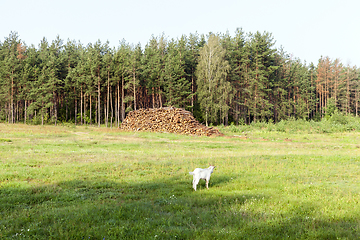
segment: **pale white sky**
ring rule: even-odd
[[[188,36],[191,33],[206,34],[210,32],[221,33],[228,31],[233,35],[237,27],[241,27],[246,32],[266,31],[272,33],[278,48],[281,44],[287,52],[304,61],[317,63],[321,55],[328,56],[333,59],[338,58],[345,64],[360,66],[360,0],[236,0],[137,0],[16,0],[0,0],[1,11],[0,18],[0,38],[1,42],[9,35],[10,31],[17,31],[23,41],[28,45],[38,45],[44,36],[51,42],[58,34],[65,42],[69,38],[86,44],[95,42],[99,39],[103,42],[109,40],[111,46],[118,46],[119,40],[124,39],[128,42],[136,44],[140,42],[143,47],[150,40],[151,35],[158,36],[163,33],[169,38],[177,38],[184,34]]]

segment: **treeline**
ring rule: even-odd
[[[79,42],[69,40],[65,43],[58,37],[50,43],[44,38],[37,47],[25,45],[16,32],[11,32],[0,45],[0,120],[12,123],[21,122],[39,124],[65,122],[73,122],[77,124],[104,124],[108,126],[118,126],[125,117],[127,112],[141,108],[155,108],[169,106],[184,108],[193,112],[198,120],[207,123],[227,125],[230,121],[236,124],[247,124],[258,121],[266,121],[277,122],[287,118],[319,120],[336,109],[344,114],[358,115],[360,82],[359,68],[344,65],[337,59],[333,60],[323,56],[316,65],[303,63],[299,59],[293,58],[281,49],[275,49],[273,36],[269,33],[244,33],[241,29],[237,29],[233,37],[229,33],[204,35],[192,34],[176,39],[168,39],[163,36],[152,37],[144,48],[120,40],[118,48],[111,48],[108,42],[104,43],[98,42],[85,46]]]

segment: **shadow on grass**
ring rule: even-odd
[[[107,181],[72,180],[26,189],[0,187],[0,239],[20,236],[29,239],[217,239],[221,238],[228,239],[330,239],[343,238],[356,239],[360,237],[359,228],[359,222],[352,219],[315,219],[316,205],[309,203],[295,206],[290,210],[281,213],[261,212],[253,209],[252,205],[272,201],[271,196],[238,194],[219,190],[214,187],[207,190],[203,188],[195,192],[191,188],[191,183],[179,177],[171,177],[148,181],[141,181],[134,183]],[[231,180],[226,177],[219,177],[214,181],[214,186],[219,186]]]

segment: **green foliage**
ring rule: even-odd
[[[249,125],[241,126],[230,125],[228,128],[224,127],[220,127],[220,131],[225,132],[240,133],[248,131],[258,131],[279,132],[283,133],[314,134],[333,133],[352,132],[356,132],[360,131],[360,118],[349,115],[347,116],[335,111],[331,117],[327,119],[325,118],[320,121],[309,121],[302,119],[296,120],[295,118],[291,118],[288,120],[282,120],[278,123],[258,122],[254,122]]]
[[[275,49],[272,48],[274,44],[272,35],[268,33],[260,34],[262,33],[258,32],[252,35],[251,41],[250,41],[247,46],[249,52],[249,56],[252,61],[250,62],[250,66],[248,70],[249,80],[246,87],[248,94],[248,100],[246,105],[249,110],[254,122],[256,122],[259,118],[263,121],[271,115],[272,104],[269,98],[270,96],[268,93],[271,88],[271,84],[273,84],[269,80],[275,70],[279,67],[273,64],[274,60],[274,55]]]
[[[5,142],[10,143],[13,141],[10,139],[0,138],[0,142]]]
[[[168,101],[165,105],[185,108],[191,96],[191,92],[190,88],[191,84],[186,78],[185,68],[186,60],[186,47],[185,45],[186,41],[185,37],[182,37],[177,44],[174,40],[168,43],[167,56],[166,54],[164,69],[164,80],[166,84],[164,86],[164,95]]]
[[[120,41],[117,48],[111,48],[108,42],[103,43],[99,41],[84,46],[79,42],[68,40],[65,44],[58,35],[52,42],[43,38],[37,48],[23,43],[16,32],[11,32],[4,42],[0,44],[0,121],[12,123],[18,122],[37,123],[40,115],[40,124],[68,121],[77,124],[93,124],[111,126],[115,123],[118,127],[128,111],[143,108],[174,106],[190,110],[198,120],[206,124],[225,125],[232,121],[238,124],[249,124],[253,122],[278,122],[292,118],[319,121],[323,118],[330,120],[336,109],[346,115],[353,114],[358,116],[360,89],[360,73],[358,67],[344,66],[338,59],[332,60],[328,57],[321,58],[316,66],[312,63],[306,64],[286,53],[282,48],[278,49],[274,47],[275,40],[270,32],[245,33],[240,27],[233,36],[228,32],[224,34],[210,34],[206,37],[197,33],[175,39],[167,39],[164,34],[157,37],[152,36],[144,48],[139,45],[128,44],[125,40]],[[85,115],[90,109],[91,115]]]
[[[229,63],[225,59],[226,51],[220,44],[220,37],[213,34],[210,34],[207,44],[201,48],[199,63],[196,69],[197,83],[198,89],[197,94],[206,124],[209,122],[213,123],[218,121],[218,116],[224,116],[228,114],[233,96],[233,90],[231,84],[226,80],[227,74],[230,69]]]
[[[337,107],[336,106],[335,100],[332,98],[330,98],[327,103],[327,107],[325,109],[325,118],[327,119],[331,118],[334,114],[339,114],[338,111]]]

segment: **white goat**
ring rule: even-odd
[[[206,180],[206,187],[208,190],[208,184],[210,179],[211,173],[213,173],[215,166],[209,165],[211,166],[205,169],[197,168],[192,172],[189,172],[190,175],[193,175],[193,187],[196,192],[196,187],[199,182],[200,179],[202,179]]]

